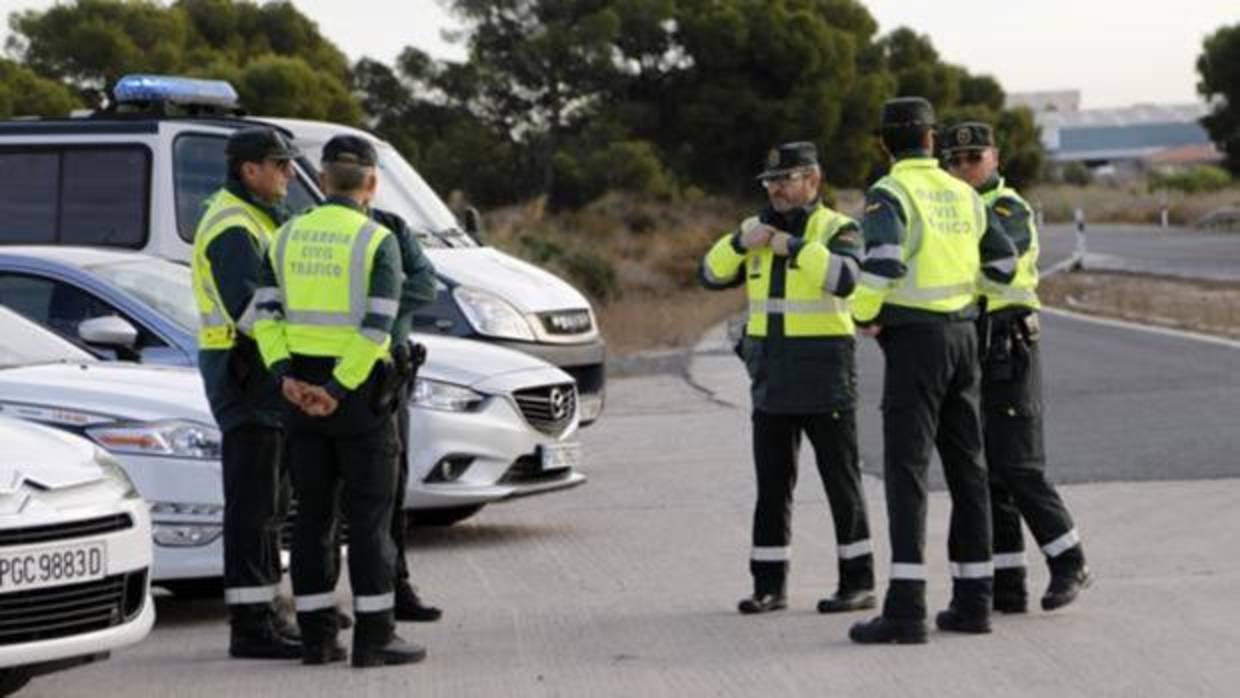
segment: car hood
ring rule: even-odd
[[[0,459],[0,499],[6,494],[18,491],[24,483],[32,483],[47,489],[63,488],[100,480],[104,475],[94,458],[96,448],[85,440],[63,432],[20,421],[0,418],[0,443],[5,444]]]
[[[425,251],[439,274],[456,284],[485,290],[507,300],[524,313],[538,313],[550,311],[589,308],[589,303],[582,294],[559,277],[526,262],[489,247],[475,248],[426,248]]]
[[[6,415],[76,426],[81,426],[118,419],[147,421],[180,418],[214,425],[200,376],[195,369],[141,365],[119,362],[100,362],[39,365],[0,370],[0,406]],[[35,409],[39,406],[58,408],[47,415],[23,412],[23,405]]]
[[[497,377],[526,372],[542,374],[549,371],[561,374],[563,382],[572,381],[571,377],[548,363],[525,353],[483,342],[433,334],[413,333],[411,338],[427,347],[427,359],[419,371],[419,377],[471,387],[491,381]]]

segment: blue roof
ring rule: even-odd
[[[1130,150],[1139,151],[1158,150],[1189,145],[1207,144],[1212,142],[1208,134],[1201,125],[1195,122],[1180,122],[1176,123],[1145,123],[1121,126],[1111,125],[1060,127],[1058,148],[1060,152],[1104,151]]]

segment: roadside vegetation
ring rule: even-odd
[[[1197,280],[1118,272],[1084,272],[1059,272],[1042,280],[1039,292],[1044,303],[1067,310],[1146,324],[1193,331],[1240,340],[1240,284],[1233,282]]]

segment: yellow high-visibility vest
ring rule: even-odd
[[[200,349],[225,350],[233,346],[238,332],[248,335],[252,334],[254,318],[252,302],[240,318],[230,318],[217,288],[210,260],[207,253],[210,244],[224,231],[234,227],[241,227],[250,234],[261,253],[266,250],[276,226],[275,222],[263,211],[225,189],[220,189],[213,196],[196,230],[192,259],[193,285],[200,321],[198,340]]]
[[[722,282],[732,278],[744,266],[749,310],[746,334],[757,337],[767,336],[769,314],[780,313],[784,315],[784,335],[792,337],[853,336],[854,325],[846,299],[830,294],[828,290],[837,279],[845,262],[843,256],[829,252],[827,246],[840,229],[853,220],[820,204],[807,221],[803,237],[806,243],[797,258],[796,265],[788,264],[783,298],[770,298],[770,285],[775,256],[769,246],[739,254],[731,245],[732,234],[725,235],[711,249],[705,258],[704,269],[708,278]]]
[[[1030,213],[1029,229],[1031,237],[1029,249],[1018,258],[1015,275],[1010,285],[992,284],[983,279],[981,286],[983,293],[987,298],[987,306],[990,312],[1013,306],[1019,306],[1037,309],[1041,307],[1036,291],[1039,278],[1037,267],[1039,252],[1039,240],[1036,224],[1032,217],[1032,209],[1016,190],[1007,186],[1001,178],[996,188],[982,195],[983,201],[1002,218],[1012,214],[995,208],[1000,199],[1014,199],[1026,208]]]

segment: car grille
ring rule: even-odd
[[[576,388],[574,384],[558,384],[554,385],[516,391],[514,396],[521,413],[529,424],[541,432],[559,437],[571,422],[576,412]]]
[[[134,524],[129,514],[115,514],[111,515],[78,521],[12,529],[0,530],[0,546],[10,546],[81,537],[100,535],[131,528]]]
[[[584,334],[590,332],[593,328],[593,323],[589,311],[584,309],[546,312],[538,315],[545,331],[550,335],[559,336],[568,336]]]
[[[101,630],[121,624],[135,617],[141,610],[147,594],[147,569],[114,575],[96,581],[17,592],[0,595],[0,646],[52,639]]]

